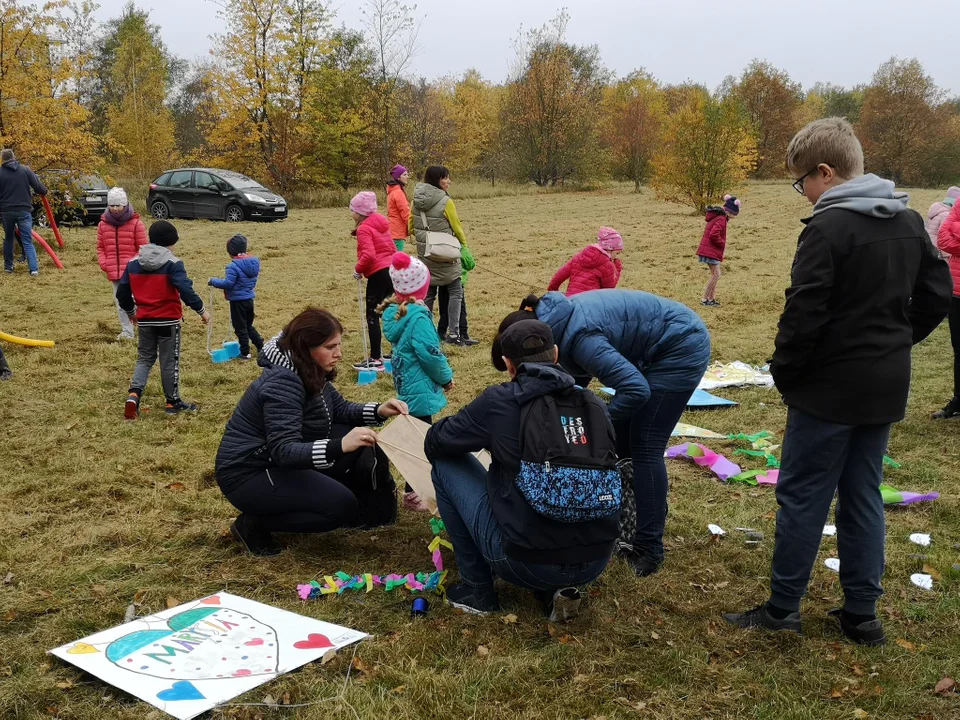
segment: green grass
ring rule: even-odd
[[[960,560],[960,463],[956,451],[957,426],[926,419],[951,393],[951,353],[946,325],[914,352],[914,381],[906,420],[893,430],[889,454],[904,466],[887,477],[898,488],[943,493],[936,503],[888,511],[888,562],[881,612],[890,639],[911,642],[873,651],[846,645],[824,613],[841,599],[838,577],[821,565],[835,550],[835,540],[825,539],[805,606],[804,638],[740,632],[725,625],[719,613],[747,607],[765,597],[774,529],[773,490],[724,485],[692,466],[672,460],[667,564],[659,574],[640,581],[618,560],[590,590],[585,614],[571,625],[552,627],[542,619],[528,593],[505,587],[500,596],[516,623],[462,616],[435,602],[425,621],[410,621],[409,596],[382,591],[300,603],[295,585],[337,570],[381,572],[430,570],[425,518],[403,513],[397,526],[374,531],[282,538],[289,552],[268,561],[245,556],[225,533],[234,513],[212,481],[213,459],[225,422],[258,369],[252,364],[213,365],[206,355],[204,328],[189,310],[184,329],[182,375],[183,397],[201,403],[199,415],[166,418],[156,370],[146,393],[143,419],[123,423],[122,408],[136,347],[112,341],[119,330],[108,283],[97,266],[94,229],[70,229],[61,255],[68,269],[59,272],[43,257],[41,277],[0,276],[0,330],[58,342],[53,351],[3,345],[16,377],[0,386],[0,577],[14,575],[0,590],[0,718],[159,718],[153,709],[45,654],[46,650],[119,623],[136,592],[144,591],[142,612],[158,612],[170,597],[184,601],[222,590],[369,632],[357,655],[366,671],[354,674],[342,699],[302,709],[222,708],[214,718],[633,718],[852,719],[859,708],[872,718],[960,718],[960,697],[939,698],[931,692],[939,678],[960,672],[958,579],[949,569]],[[467,284],[471,332],[486,343],[449,352],[457,380],[448,412],[463,406],[487,385],[504,379],[490,367],[488,348],[498,321],[530,290],[542,290],[556,268],[609,224],[626,238],[622,286],[660,293],[696,307],[707,273],[694,256],[704,222],[685,208],[616,188],[592,193],[535,194],[460,200],[457,206],[479,265]],[[805,202],[785,184],[751,184],[741,214],[729,227],[729,251],[718,293],[724,306],[702,312],[713,335],[715,360],[763,363],[769,356]],[[264,264],[257,299],[258,329],[269,337],[306,304],[326,305],[345,321],[347,360],[361,355],[350,221],[347,210],[302,210],[283,223],[242,226]],[[785,410],[773,390],[733,389],[722,394],[742,403],[734,409],[686,414],[685,421],[726,433],[784,430]],[[200,221],[176,223],[183,239],[175,248],[199,288],[228,261],[223,245],[237,226]],[[255,703],[268,694],[304,704],[338,693],[351,655],[347,653],[326,665],[312,664],[241,698]],[[919,591],[908,580],[922,566],[906,536],[918,530],[934,534],[927,562],[943,575],[934,592]],[[358,389],[345,369],[338,387],[357,401],[389,396],[389,379]],[[220,296],[214,303],[216,344],[229,332],[227,305]],[[760,548],[745,547],[735,526],[753,526],[767,535]],[[916,190],[911,204],[922,211],[942,194]],[[705,527],[713,521],[730,535],[713,543]],[[730,455],[737,445],[713,442],[712,447]]]

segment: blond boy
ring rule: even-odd
[[[796,180],[793,187],[813,204],[813,212],[799,238],[784,309],[780,320],[771,372],[789,410],[777,496],[779,506],[769,601],[750,611],[723,616],[737,626],[801,632],[800,603],[806,591],[832,500],[837,495],[836,521],[841,583],[845,598],[844,607],[833,612],[847,638],[865,645],[883,645],[886,637],[876,611],[884,565],[884,512],[880,490],[882,462],[892,424],[903,419],[910,382],[911,348],[936,328],[948,311],[952,285],[947,265],[933,252],[920,215],[907,207],[907,194],[894,191],[894,183],[871,174],[864,175],[864,154],[850,124],[839,117],[812,121],[793,138],[787,150],[787,167]]]

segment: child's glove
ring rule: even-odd
[[[356,280],[360,280],[363,276],[362,273],[358,272],[354,272],[352,277]]]
[[[207,285],[210,286],[214,286],[214,279],[212,278],[211,277],[208,281]]]

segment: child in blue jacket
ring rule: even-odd
[[[209,278],[208,285],[224,290],[224,294],[230,305],[231,322],[240,345],[240,360],[247,360],[251,359],[250,344],[251,340],[259,353],[263,347],[264,341],[253,324],[255,316],[254,308],[255,288],[260,270],[260,262],[258,258],[247,254],[248,240],[244,235],[236,234],[227,243],[227,251],[233,260],[226,266],[225,279]]]
[[[447,406],[445,391],[453,387],[453,373],[441,349],[440,338],[433,324],[432,315],[423,302],[430,286],[430,273],[423,262],[403,252],[395,252],[389,271],[395,293],[377,308],[382,317],[384,334],[393,346],[392,353],[393,378],[398,398],[407,403],[410,415],[432,425],[432,416]],[[405,508],[417,511],[428,510],[408,485],[402,502]]]

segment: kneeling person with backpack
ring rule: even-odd
[[[487,388],[480,396],[454,416],[440,420],[425,436],[425,453],[431,463],[438,507],[453,544],[461,581],[447,589],[447,601],[465,611],[483,615],[499,609],[493,576],[533,591],[552,621],[572,619],[579,613],[580,594],[576,587],[594,581],[604,570],[612,554],[617,536],[621,501],[621,482],[616,466],[614,431],[603,403],[590,392],[575,387],[574,379],[556,363],[557,351],[550,326],[532,318],[511,324],[493,341],[493,358],[502,358],[513,381]],[[492,461],[487,471],[471,453],[486,449],[491,453]]]

